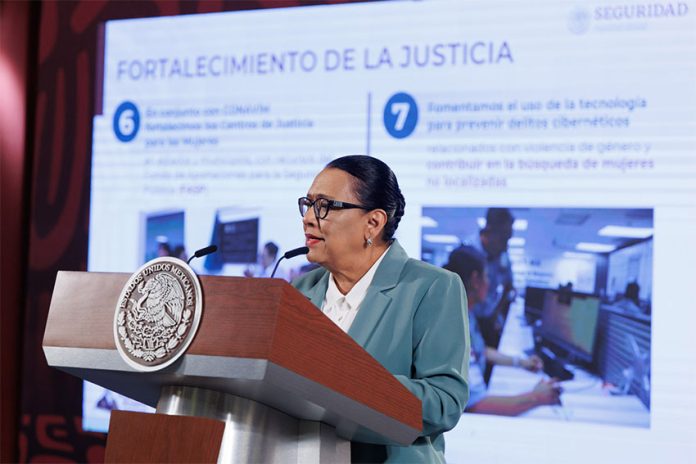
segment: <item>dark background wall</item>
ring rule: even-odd
[[[14,457],[17,439],[19,383],[19,353],[26,255],[26,242],[24,238],[28,217],[26,209],[27,187],[27,146],[25,134],[29,119],[27,96],[31,72],[29,64],[29,51],[32,47],[30,37],[31,19],[35,17],[35,6],[27,2],[8,2],[0,0],[0,207],[0,283],[0,365],[2,369],[0,380],[0,459],[4,462]]]
[[[47,367],[41,343],[56,272],[60,269],[86,270],[90,191],[91,137],[95,90],[95,74],[99,65],[97,54],[99,26],[106,20],[346,2],[342,1],[224,1],[218,0],[184,1],[145,0],[139,1],[97,0],[24,2],[0,0],[0,67],[0,76],[13,75],[14,88],[0,80],[2,153],[2,308],[0,312],[2,343],[1,461],[40,462],[101,462],[104,455],[105,435],[85,432],[81,426],[82,385],[80,380]]]

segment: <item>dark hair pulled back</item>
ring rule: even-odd
[[[362,205],[370,209],[383,209],[387,214],[388,219],[382,234],[383,241],[391,241],[405,210],[405,200],[399,186],[395,175],[386,163],[376,158],[366,155],[351,155],[338,158],[327,164],[326,168],[339,169],[351,175],[355,179],[353,190]]]
[[[471,291],[470,286],[470,280],[475,271],[480,275],[484,274],[486,263],[486,259],[482,252],[471,246],[463,245],[451,252],[448,261],[443,268],[458,274],[464,284],[467,291]]]

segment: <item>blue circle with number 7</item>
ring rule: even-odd
[[[121,142],[130,142],[135,138],[139,130],[140,124],[140,117],[138,109],[136,105],[129,101],[125,101],[118,106],[114,115],[113,122],[113,129],[116,136]]]
[[[393,95],[387,102],[384,108],[384,124],[387,131],[393,138],[401,139],[409,136],[415,130],[418,119],[418,108],[416,102],[412,96],[404,92],[400,92]]]

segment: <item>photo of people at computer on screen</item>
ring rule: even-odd
[[[606,209],[493,207],[423,207],[422,212],[421,259],[454,272],[462,278],[467,294],[472,349],[469,369],[470,399],[465,412],[650,428],[650,380],[653,213],[651,209]]]
[[[316,267],[302,260],[297,260],[292,263],[280,262],[283,250],[287,251],[287,242],[296,243],[291,239],[279,240],[277,236],[262,234],[263,224],[273,220],[273,214],[265,213],[259,208],[224,207],[215,209],[213,216],[198,216],[198,220],[208,221],[210,228],[191,229],[199,235],[193,238],[184,236],[187,212],[184,208],[141,212],[141,216],[140,265],[157,257],[175,257],[186,261],[192,253],[187,250],[186,241],[203,245],[217,245],[217,251],[204,257],[201,261],[193,263],[194,269],[203,274],[255,277],[260,278],[271,276],[289,281]],[[270,229],[274,231],[284,229],[272,223]]]

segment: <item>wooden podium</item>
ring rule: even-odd
[[[392,443],[410,445],[421,431],[421,402],[381,365],[318,310],[308,299],[283,280],[201,276],[204,307],[198,332],[184,356],[163,370],[145,373],[134,370],[118,354],[113,333],[115,306],[129,274],[72,272],[58,272],[42,344],[49,365],[157,408],[157,414],[113,412],[105,457],[108,462],[350,462],[350,440],[360,433],[371,432]]]

